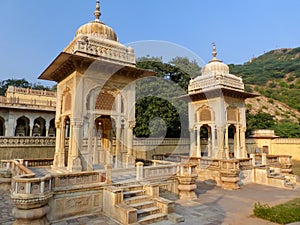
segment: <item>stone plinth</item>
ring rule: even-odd
[[[193,174],[195,175],[178,175],[177,177],[179,181],[178,189],[179,191],[179,195],[180,199],[187,200],[192,200],[197,199],[197,194],[196,196],[195,190],[197,187],[197,185],[195,184],[197,177],[197,175]]]
[[[186,200],[192,200],[197,198],[197,196],[195,192],[196,187],[197,189],[196,181],[197,177],[198,177],[196,173],[196,164],[187,163],[189,164],[184,164],[180,166],[180,170],[178,175],[177,173],[177,176],[179,183],[178,187],[180,200],[181,199]]]
[[[239,180],[240,180],[238,176],[239,175],[234,175],[221,173],[222,176],[221,179],[223,183],[222,184],[222,188],[224,189],[231,190],[235,190],[240,188],[238,184]]]
[[[46,216],[50,209],[51,208],[47,205],[40,208],[31,209],[29,210],[14,208],[12,213],[16,220],[13,225],[48,225],[50,224]]]

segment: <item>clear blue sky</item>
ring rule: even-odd
[[[294,47],[300,47],[300,0],[184,0],[101,0],[102,21],[113,28],[117,34],[120,42],[125,44],[145,40],[155,40],[171,42],[189,49],[200,57],[206,62],[211,59],[211,42],[216,42],[218,50],[218,57],[228,64],[231,63],[240,64],[248,61],[251,57],[260,55],[275,48]],[[95,8],[95,0],[0,0],[0,25],[1,29],[0,42],[0,80],[11,78],[26,78],[33,83],[40,74],[73,38],[78,27],[94,19],[93,12]]]

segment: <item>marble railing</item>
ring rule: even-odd
[[[156,154],[152,156],[153,160],[151,161],[156,160],[161,161],[178,162],[178,163],[180,162],[184,162],[189,160],[191,158],[188,156],[179,155],[165,154]]]
[[[200,158],[200,160],[198,161],[200,161],[198,166],[202,169],[204,169],[215,170],[220,169],[220,160],[216,159],[204,158]]]
[[[106,175],[105,173],[95,172],[83,172],[79,173],[75,173],[65,174],[53,175],[52,179],[53,187],[55,190],[68,188],[73,187],[80,185],[88,185],[86,184],[93,185],[98,184],[106,181]]]
[[[26,94],[39,95],[52,97],[56,97],[56,92],[54,91],[41,90],[37,90],[29,88],[23,88],[11,86],[9,86],[7,92],[12,93]]]
[[[54,137],[1,137],[0,140],[0,146],[4,147],[5,146],[14,146],[18,145],[27,146],[54,146],[56,138]]]
[[[279,156],[275,155],[268,155],[266,156],[267,164],[268,165],[274,165],[279,164]]]
[[[131,64],[135,64],[135,58],[134,54],[127,51],[126,50],[128,49],[123,49],[115,47],[116,48],[112,48],[109,46],[98,42],[92,41],[88,42],[79,40],[76,45],[72,45],[72,49],[68,49],[65,51],[70,52],[71,50],[74,52],[82,52],[91,54],[110,59],[112,58],[116,60],[118,60],[122,62]]]
[[[7,169],[10,170],[13,176],[19,176],[31,174],[33,173],[27,168],[23,165],[24,161],[23,159],[17,159],[13,160],[1,160],[1,168]]]
[[[133,145],[137,146],[141,145],[141,146],[145,145],[149,146],[166,145],[186,145],[190,144],[190,139],[186,138],[177,139],[167,138],[163,139],[151,138],[135,138],[137,139],[133,139]]]
[[[288,155],[281,155],[277,156],[280,158],[278,160],[280,164],[292,165],[293,164],[292,161],[292,156]]]
[[[45,158],[41,159],[24,159],[24,165],[27,167],[51,167],[49,166],[53,165],[53,160],[55,159],[51,158]]]
[[[245,170],[253,168],[252,167],[252,159],[250,158],[246,158],[244,159],[239,159],[239,167],[241,170]]]
[[[52,175],[48,174],[42,177],[35,177],[35,174],[31,173],[32,174],[27,174],[19,176],[16,176],[12,178],[12,189],[11,187],[12,192],[12,196],[19,195],[23,195],[23,194],[27,195],[50,194],[52,190],[51,180],[51,176]]]
[[[24,99],[16,97],[5,97],[1,96],[0,99],[0,105],[5,106],[13,106],[24,107],[40,109],[55,111],[56,106],[56,102],[54,98],[54,100],[44,100],[28,99]]]
[[[143,176],[144,180],[157,178],[160,177],[170,177],[176,175],[176,172],[177,174],[179,167],[178,169],[179,164],[175,163],[171,163],[173,164],[165,165],[153,166],[143,167]]]
[[[220,167],[221,171],[238,171],[239,169],[239,160],[235,159],[233,160],[220,160]]]

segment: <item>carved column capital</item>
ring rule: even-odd
[[[128,125],[130,129],[134,129],[136,125],[136,121],[130,121],[129,120]]]
[[[55,126],[57,129],[61,128],[61,121],[60,120],[56,120],[55,122]]]

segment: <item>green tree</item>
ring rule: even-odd
[[[173,137],[188,136],[188,111],[187,102],[179,98],[187,93],[187,89],[190,77],[186,72],[177,67],[173,64],[162,62],[162,58],[154,57],[150,58],[145,57],[138,59],[137,67],[152,70],[157,73],[156,77],[142,79],[137,82],[136,91],[137,100],[136,107],[136,127],[134,131],[137,137],[146,137],[161,136],[165,129],[166,137]]]
[[[169,62],[172,66],[173,65],[183,71],[187,74],[188,74],[190,78],[194,78],[201,75],[201,68],[197,63],[195,60],[191,61],[186,57],[175,57]]]
[[[247,126],[246,137],[249,137],[252,133],[254,130],[263,129],[274,129],[276,122],[273,116],[267,113],[260,111],[256,114],[251,114],[248,110],[246,114]]]
[[[8,87],[8,86],[12,86],[24,88],[30,88],[31,86],[31,85],[28,81],[23,78],[24,79],[10,79],[4,80],[0,82],[0,95],[5,95],[6,91]]]
[[[9,79],[1,81],[0,82],[0,95],[4,96],[8,87],[9,86],[13,86],[23,88],[30,88],[40,90],[56,90],[52,88],[57,88],[54,86],[51,88],[50,88],[39,83],[38,82],[33,84],[29,82],[24,78],[20,79]]]
[[[274,128],[276,136],[277,135],[283,138],[300,138],[300,125],[296,123],[293,123],[289,121],[280,121]]]

